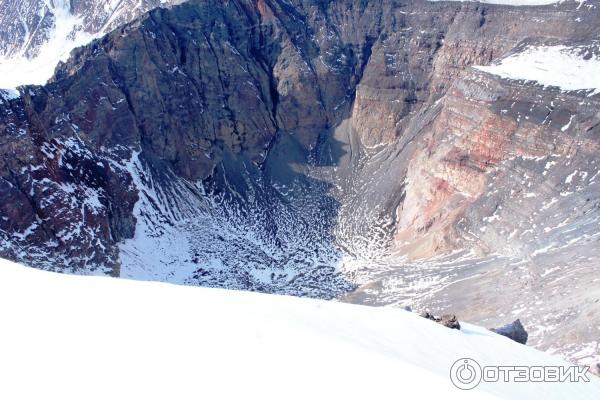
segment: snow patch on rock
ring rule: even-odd
[[[476,2],[491,4],[507,5],[518,6],[533,6],[546,5],[553,4],[561,2],[560,0],[477,0]],[[428,0],[431,1],[473,1],[471,0]]]
[[[23,54],[10,58],[0,59],[0,88],[15,88],[27,84],[44,85],[53,74],[58,63],[67,59],[71,51],[75,48],[87,44],[97,36],[85,32],[81,30],[82,19],[72,14],[70,10],[70,2],[66,0],[55,0],[46,2],[46,12],[54,15],[54,27],[47,33],[48,39],[41,48],[37,56],[30,59]]]
[[[479,70],[508,79],[533,81],[545,86],[554,86],[566,91],[586,90],[590,92],[589,96],[600,92],[600,55],[591,55],[584,57],[580,48],[561,45],[554,46],[530,46],[523,51],[509,56],[490,66],[474,66]]]
[[[20,93],[17,90],[13,89],[0,89],[0,102],[1,104],[3,100],[10,100],[15,99],[20,97]]]
[[[14,13],[14,18],[21,20],[21,27],[12,27],[13,31],[10,37],[11,27],[3,27],[13,42],[7,45],[3,52],[0,52],[0,88],[14,89],[19,86],[28,84],[43,85],[52,77],[58,64],[67,60],[73,49],[85,45],[149,10],[158,7],[166,7],[184,2],[184,0],[110,0],[89,2],[84,9],[77,8],[68,0],[32,0],[28,6],[20,6],[13,10],[7,6],[8,11]],[[47,25],[41,24],[29,26],[27,21],[37,19],[41,21],[52,21]]]

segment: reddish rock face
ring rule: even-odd
[[[408,244],[407,253],[415,257],[429,257],[464,245],[459,232],[455,232],[457,222],[464,217],[464,211],[493,190],[490,179],[502,176],[507,164],[518,158],[543,160],[549,157],[579,157],[583,162],[597,149],[598,143],[586,133],[565,134],[558,128],[565,115],[577,114],[592,127],[599,116],[593,111],[598,102],[589,100],[577,104],[575,98],[549,94],[542,96],[534,90],[512,86],[476,72],[471,72],[456,82],[439,104],[441,109],[430,129],[422,136],[421,143],[413,155],[407,174],[406,199],[398,212],[399,217],[396,238],[402,247],[407,237],[419,239]],[[548,171],[544,169],[530,171],[531,177],[543,180]],[[573,155],[573,147],[586,146],[582,153]],[[536,120],[543,117],[535,113],[544,108],[544,121]],[[484,95],[479,98],[473,96],[474,92]],[[548,107],[548,101],[552,101],[553,107]],[[493,245],[485,244],[486,249]]]
[[[461,244],[457,242],[458,236],[454,231],[455,224],[463,215],[466,208],[486,192],[486,175],[497,167],[499,163],[516,155],[513,149],[518,125],[512,118],[499,115],[490,110],[490,102],[475,100],[463,91],[457,83],[441,101],[441,109],[430,129],[422,138],[421,144],[413,156],[407,174],[406,199],[398,213],[400,217],[398,223],[397,242],[406,242],[408,238],[412,238],[406,250],[411,257],[425,258],[449,251]],[[524,156],[539,156],[539,153],[530,154],[530,149],[525,149]],[[468,83],[470,76],[462,79]]]

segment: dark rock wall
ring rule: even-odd
[[[58,185],[73,181],[75,186],[102,190],[101,203],[104,211],[99,221],[78,217],[89,226],[98,225],[100,239],[110,259],[101,264],[116,264],[114,243],[133,235],[132,209],[136,196],[118,168],[107,168],[106,159],[121,161],[128,159],[128,149],[138,149],[155,170],[169,169],[187,180],[208,180],[226,156],[245,159],[277,178],[281,164],[286,162],[273,147],[292,139],[294,152],[287,155],[302,165],[340,166],[333,171],[319,172],[318,180],[336,181],[338,202],[353,205],[347,212],[377,208],[377,218],[398,219],[401,235],[406,224],[417,238],[433,226],[427,217],[431,204],[403,204],[404,183],[414,139],[423,135],[422,122],[437,115],[432,105],[463,75],[469,65],[487,63],[524,41],[581,40],[597,33],[597,10],[577,11],[572,5],[516,8],[468,3],[326,1],[193,1],[169,10],[158,9],[75,52],[47,87],[22,88],[22,98],[3,104],[3,177],[6,215],[12,216],[3,228],[9,243],[12,232],[22,232],[40,217],[41,237],[32,236],[25,242],[43,246],[57,240],[56,251],[64,251],[55,217],[44,215],[36,205],[48,195],[30,188],[48,179]],[[442,180],[434,185],[434,196],[449,216],[443,224],[452,225],[465,206],[448,204]],[[71,150],[62,150],[67,141],[83,148],[88,161],[75,164],[66,162]],[[80,211],[80,205],[66,200],[51,208],[66,211],[59,217],[68,227],[73,206]],[[443,239],[434,239],[434,244],[414,254],[426,256],[447,249]],[[369,161],[373,151],[387,145],[388,159],[384,164]],[[74,248],[86,248],[89,254],[97,235],[79,238]],[[459,168],[456,173],[473,187],[479,179],[471,174],[462,175]],[[342,226],[347,218],[343,207],[335,217]],[[351,240],[357,227],[339,233]],[[487,153],[498,152],[497,142],[491,142]],[[443,111],[439,129],[450,123]],[[485,154],[485,159],[498,160],[503,155]],[[392,169],[392,176],[373,171]],[[361,194],[371,185],[372,196]],[[409,218],[418,213],[421,224]],[[451,156],[457,161],[463,149]],[[66,172],[70,165],[79,173]]]

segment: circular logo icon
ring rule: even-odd
[[[453,384],[458,388],[462,390],[470,390],[476,387],[480,382],[482,378],[482,371],[480,365],[475,360],[468,358],[461,358],[453,364],[450,370],[450,377]]]

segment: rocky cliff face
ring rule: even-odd
[[[224,2],[205,0],[153,11],[74,52],[46,87],[22,87],[18,98],[0,100],[0,255],[41,268],[276,292],[377,304],[410,303],[415,306],[451,308],[462,317],[495,326],[506,322],[500,314],[507,313],[540,326],[529,341],[543,348],[557,348],[569,356],[587,344],[597,355],[598,286],[589,278],[598,262],[599,188],[597,184],[600,118],[598,96],[501,79],[470,67],[492,62],[529,44],[589,45],[600,32],[600,11],[594,2],[518,8],[472,3],[240,0]]]

